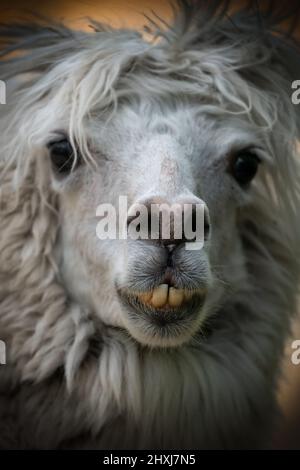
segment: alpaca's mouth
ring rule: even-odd
[[[127,289],[118,289],[119,297],[126,311],[127,325],[129,330],[133,336],[141,342],[153,346],[176,346],[181,344],[191,337],[195,330],[195,325],[199,325],[202,309],[206,296],[206,291],[202,289],[188,290],[190,289],[179,289],[167,284],[161,284],[152,290],[142,292],[138,292]]]
[[[179,289],[173,286],[166,284],[161,284],[154,289],[150,291],[142,292],[127,292],[127,295],[134,296],[140,303],[153,309],[160,310],[180,309],[191,300],[194,296],[201,297],[205,297],[205,290],[203,289],[187,290],[189,289]]]
[[[130,263],[127,268],[126,275],[116,279],[115,286],[122,309],[122,323],[131,336],[143,344],[161,347],[178,346],[190,340],[202,327],[208,312],[211,296],[211,279],[209,263],[203,251],[197,253],[197,257],[179,246],[171,251],[155,247],[150,250],[145,260],[145,251],[150,246],[146,244],[129,245]],[[141,257],[133,251],[142,247]]]

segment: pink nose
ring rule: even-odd
[[[142,239],[154,239],[158,240],[164,245],[177,245],[186,242],[192,242],[201,237],[205,240],[209,238],[210,228],[209,212],[206,205],[202,200],[197,198],[181,199],[175,202],[170,203],[165,199],[158,197],[153,197],[136,203],[131,206],[128,213],[127,224],[129,236],[137,229],[137,224]]]

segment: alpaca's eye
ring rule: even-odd
[[[249,151],[243,151],[236,155],[235,158],[231,164],[231,172],[234,177],[239,184],[243,186],[248,184],[252,181],[255,176],[257,172],[259,163],[260,163],[260,159],[253,153]]]
[[[50,154],[50,158],[53,166],[56,172],[63,176],[69,174],[74,167],[75,163],[75,157],[73,148],[70,142],[66,139],[62,139],[58,141],[50,142],[47,147],[48,147]],[[76,167],[80,163],[77,155]]]

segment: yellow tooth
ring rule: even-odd
[[[172,307],[179,307],[182,303],[184,299],[184,291],[181,289],[177,289],[173,287],[170,287],[169,291],[169,295],[168,302]]]
[[[146,293],[142,293],[138,294],[138,296],[142,302],[147,303],[149,302],[152,296],[152,292],[144,292]]]
[[[160,284],[153,292],[151,302],[154,307],[157,308],[164,306],[167,302],[168,298],[168,285],[166,284]]]

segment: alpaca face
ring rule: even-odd
[[[232,293],[245,276],[244,259],[237,227],[237,211],[251,199],[252,186],[262,153],[262,145],[251,128],[239,120],[215,121],[200,113],[197,105],[177,105],[171,109],[168,102],[160,102],[160,106],[145,102],[136,106],[123,106],[111,121],[94,118],[85,125],[91,152],[98,162],[95,169],[80,160],[80,154],[76,165],[72,160],[72,150],[65,134],[54,132],[48,150],[52,168],[53,187],[59,193],[61,216],[61,268],[68,290],[77,301],[86,304],[104,323],[124,328],[139,342],[153,346],[177,346],[189,340],[199,328],[205,328],[206,320],[226,298],[229,289]],[[189,250],[183,239],[175,242],[168,240],[98,239],[96,230],[99,219],[96,215],[97,205],[110,203],[119,215],[119,196],[126,196],[129,208],[140,202],[163,201],[169,204],[205,203],[205,241],[202,249]]]

